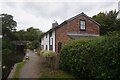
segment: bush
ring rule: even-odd
[[[27,45],[27,49],[34,50],[34,47],[32,42],[29,42]]]
[[[47,57],[45,58],[50,57],[52,57],[50,58],[55,57],[56,57],[56,53],[52,51],[43,51],[42,55],[44,56],[42,57]]]
[[[51,68],[55,68],[56,60],[56,56],[57,56],[55,52],[51,51],[44,51],[42,50],[40,54],[40,56],[41,56],[46,59],[46,61],[49,67],[50,66]]]
[[[40,53],[41,56],[43,56],[43,53],[46,51],[42,50]]]
[[[116,79],[120,79],[120,74],[119,76],[120,70],[120,32],[114,32],[112,33],[108,33],[110,34],[103,37],[100,37],[93,40],[87,40],[83,41],[79,40],[71,42],[65,46],[62,50],[60,54],[60,68],[66,71],[73,73],[76,77],[80,77],[82,79],[89,79],[104,78],[109,79],[107,78]]]

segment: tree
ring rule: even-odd
[[[31,27],[29,28],[28,28],[26,32],[28,33],[26,33],[28,36],[29,41],[31,41],[31,44],[30,43],[29,46],[31,45],[32,49],[33,48],[37,48],[39,44],[41,35],[42,35],[42,31],[40,31],[40,30],[36,28]]]
[[[13,16],[12,15],[4,14],[0,14],[0,18],[2,21],[1,20],[2,28],[2,33],[3,39],[2,37],[3,44],[1,45],[3,45],[2,49],[9,48],[9,49],[13,49],[13,46],[10,46],[14,44],[12,44],[12,40],[14,40],[16,38],[14,34],[13,33],[17,25],[16,21],[13,20]],[[7,44],[8,42],[9,44],[10,45]]]
[[[38,28],[36,28],[31,27],[26,30],[27,31],[22,30],[16,31],[15,34],[18,38],[18,40],[25,41],[30,41],[29,45],[28,43],[28,48],[32,49],[37,48],[40,42],[40,38],[42,34],[42,30],[41,32]]]
[[[31,27],[27,29],[27,31],[22,30],[18,31],[16,31],[17,23],[14,19],[13,21],[13,16],[8,14],[0,14],[0,22],[2,25],[2,33],[3,31],[2,36],[3,34],[2,41],[2,66],[6,66],[6,68],[2,70],[2,74],[5,74],[1,76],[4,78],[8,78],[7,77],[9,74],[13,65],[18,62],[22,61],[22,60],[24,56],[24,54],[20,54],[16,52],[15,48],[16,48],[15,44],[13,44],[13,41],[30,41],[30,48],[32,48],[33,49],[39,47],[36,45],[39,45],[40,35],[41,37],[42,31],[39,30],[39,29]]]
[[[98,14],[92,17],[93,19],[99,23],[100,23],[101,27],[100,25],[100,34],[102,35],[106,34],[111,31],[113,31],[120,30],[118,27],[120,27],[117,25],[120,25],[120,23],[117,23],[120,21],[116,19],[118,12],[117,13],[115,9],[114,11],[112,10],[108,12],[101,12]]]
[[[20,55],[22,54],[17,54],[15,50],[15,46],[16,48],[15,43],[14,45],[12,41],[15,40],[16,40],[17,37],[16,37],[14,33],[16,29],[15,28],[17,27],[17,23],[14,19],[13,21],[13,16],[8,14],[0,14],[0,19],[1,19],[0,23],[2,24],[2,66],[6,66],[4,67],[6,68],[2,69],[2,75],[3,73],[2,78],[5,79],[6,79],[10,72],[13,65],[21,60],[22,60],[23,56]]]
[[[29,38],[30,41],[37,40],[39,41],[40,37],[41,33],[42,35],[42,31],[40,31],[40,30],[36,28],[31,27],[27,29],[27,32],[30,37]]]
[[[14,32],[17,37],[17,40],[20,41],[25,41],[26,39],[26,35],[25,37],[26,31],[22,30],[20,30],[15,32]]]
[[[14,38],[12,33],[15,29],[17,25],[16,21],[13,20],[13,16],[12,15],[4,14],[0,14],[0,18],[2,19],[2,30],[3,34],[2,32],[3,37],[8,37],[9,39],[13,39]]]

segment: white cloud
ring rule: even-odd
[[[84,2],[67,2],[60,0],[61,2],[53,0],[51,1],[53,2],[41,2],[37,0],[35,0],[31,2],[23,0],[13,0],[10,2],[6,0],[5,0],[0,3],[0,13],[5,13],[10,14],[14,16],[14,20],[17,21],[18,26],[17,27],[18,30],[23,29],[25,29],[32,26],[38,28],[43,31],[46,31],[50,29],[52,25],[53,20],[57,20],[59,24],[60,23],[67,19],[72,17],[82,12],[86,13],[88,16],[92,16],[95,15],[100,12],[113,10],[116,9],[117,9],[118,0],[107,0],[103,2],[103,0],[94,0],[91,2],[84,0]],[[74,1],[73,0],[70,0],[70,1]],[[77,1],[78,0],[74,0],[75,1]]]
[[[0,2],[118,2],[120,0],[1,0]]]

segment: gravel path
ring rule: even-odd
[[[26,52],[29,54],[29,59],[25,64],[21,70],[19,78],[37,78],[35,79],[40,78],[41,74],[40,75],[41,62],[40,57],[32,51],[31,52],[30,50]]]

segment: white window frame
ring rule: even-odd
[[[86,21],[84,20],[80,20],[80,30],[86,30]]]

